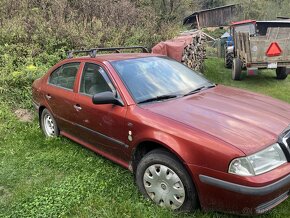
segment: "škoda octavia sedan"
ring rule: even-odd
[[[44,76],[33,83],[33,102],[39,114],[40,126],[47,137],[62,135],[82,145],[130,170],[134,173],[137,185],[144,196],[151,199],[156,204],[176,210],[185,211],[193,210],[200,205],[202,209],[242,214],[257,214],[270,210],[288,198],[290,187],[290,105],[267,96],[212,83],[199,74],[179,63],[164,56],[142,53],[119,53],[96,55],[97,49],[93,49],[90,56],[73,58],[71,52],[69,58],[58,63],[49,70]]]

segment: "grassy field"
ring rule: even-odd
[[[144,199],[139,193],[134,183],[132,174],[128,171],[73,142],[62,137],[57,139],[45,139],[38,126],[36,117],[33,123],[20,123],[3,101],[0,105],[0,217],[129,217],[202,217],[206,218],[213,217],[233,217],[233,216],[220,213],[208,213],[201,211],[188,214],[180,214],[157,207],[149,201]],[[223,68],[223,62],[219,59],[211,58],[206,61],[205,75],[214,82],[242,88],[270,95],[290,103],[289,91],[290,87],[290,77],[284,81],[275,81],[274,72],[268,71],[256,77],[249,77],[240,82],[232,81],[230,71]],[[290,201],[289,199],[269,213],[260,217],[290,217]]]

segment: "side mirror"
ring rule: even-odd
[[[117,99],[112,92],[106,91],[107,92],[103,92],[95,94],[92,99],[93,104],[112,104],[122,106],[124,106],[123,102]]]

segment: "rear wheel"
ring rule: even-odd
[[[225,61],[224,59],[225,63],[225,67],[229,69],[231,68],[233,63],[234,53],[232,52],[228,52],[226,48],[225,50]]]
[[[150,152],[142,158],[137,167],[136,174],[136,182],[142,194],[147,197],[160,206],[169,208],[173,210],[184,211],[190,211],[197,208],[197,194],[195,188],[189,175],[182,165],[175,156],[168,152],[164,150],[158,149]]]
[[[55,137],[59,135],[59,130],[56,122],[52,114],[46,109],[44,109],[41,114],[41,127],[43,131],[47,138],[48,137]]]
[[[287,68],[285,67],[278,67],[276,70],[276,76],[278,77],[275,77],[279,80],[283,80],[286,79],[288,75]]]
[[[241,80],[242,74],[242,63],[240,59],[239,58],[235,58],[233,59],[232,72],[232,79],[235,80]]]

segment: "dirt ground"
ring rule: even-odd
[[[17,109],[14,113],[18,119],[22,122],[32,122],[34,118],[33,113],[30,111],[26,109]]]

